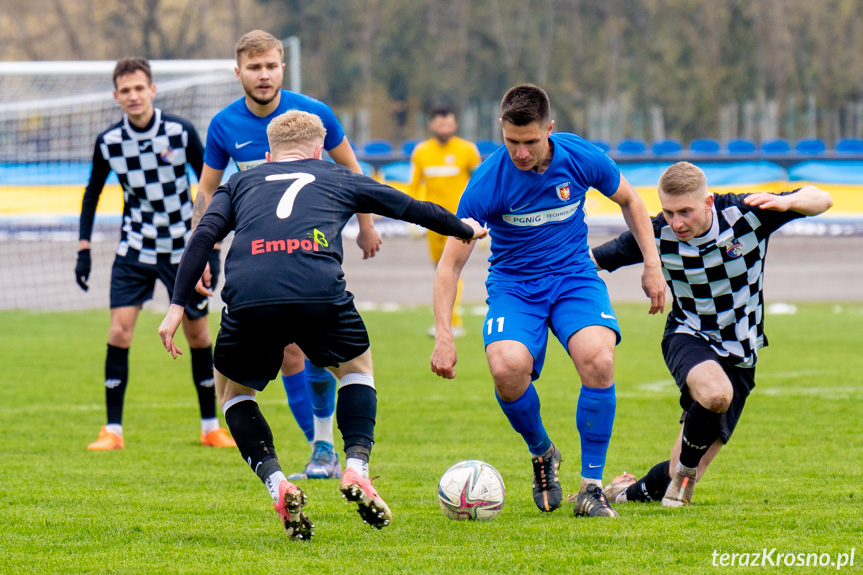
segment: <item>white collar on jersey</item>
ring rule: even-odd
[[[157,135],[161,119],[161,110],[157,108],[154,108],[154,113],[153,124],[151,128],[145,132],[138,131],[129,123],[128,115],[124,114],[123,119],[124,128],[131,138],[137,141],[140,141],[152,139]]]
[[[698,247],[713,241],[717,238],[719,230],[718,217],[715,204],[712,207],[712,223],[710,229],[702,236],[695,237],[687,242],[683,242],[690,245]]]

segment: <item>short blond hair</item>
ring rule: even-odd
[[[326,130],[321,119],[317,115],[299,110],[290,110],[272,119],[267,128],[267,136],[271,152],[286,145],[315,145],[323,143],[326,135]]]
[[[250,56],[256,56],[267,52],[275,48],[279,50],[280,58],[284,58],[284,49],[281,41],[277,39],[270,33],[260,30],[253,30],[241,37],[235,45],[235,58],[239,66],[242,54],[247,54]]]
[[[703,171],[695,165],[688,162],[683,161],[674,164],[665,170],[659,181],[658,188],[660,192],[673,196],[677,196],[689,194],[707,193],[706,177]]]

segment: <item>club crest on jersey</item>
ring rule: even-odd
[[[740,257],[743,253],[743,244],[738,241],[731,240],[733,242],[726,246],[726,251],[727,255],[731,258],[735,258]]]
[[[161,160],[165,163],[169,164],[173,163],[175,153],[173,149],[169,145],[161,151],[159,155]]]
[[[571,197],[570,182],[566,182],[556,186],[557,195],[561,201],[567,201]]]

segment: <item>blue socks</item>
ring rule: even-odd
[[[306,372],[302,371],[298,373],[290,376],[282,376],[282,378],[289,406],[292,413],[300,428],[305,435],[308,441],[314,440],[314,422],[310,398],[306,386]]]
[[[308,386],[308,393],[311,403],[311,408],[314,415],[320,418],[324,418],[332,416],[335,410],[335,396],[337,381],[333,375],[328,369],[316,367],[306,359],[305,364],[306,379]]]
[[[576,415],[577,428],[580,434],[582,467],[581,476],[587,479],[602,479],[608,446],[611,437],[616,408],[615,385],[608,388],[602,389],[582,386],[578,403]]]
[[[552,443],[542,423],[540,412],[540,399],[532,382],[523,395],[514,401],[504,401],[495,393],[497,399],[504,413],[515,431],[521,434],[527,444],[532,455],[541,455],[550,449]]]

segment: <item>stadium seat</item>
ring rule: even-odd
[[[838,153],[847,154],[854,154],[863,155],[863,140],[855,138],[847,138],[838,141],[834,150]]]
[[[763,154],[771,155],[780,154],[786,154],[790,153],[791,149],[790,145],[787,140],[779,138],[762,141],[760,148],[762,153]]]
[[[682,151],[682,145],[678,140],[674,139],[656,140],[652,145],[652,152],[656,155],[669,155],[680,154]]]
[[[379,172],[385,182],[409,183],[411,179],[411,164],[407,161],[400,161],[381,166]]]
[[[591,143],[604,152],[609,152],[611,148],[611,144],[606,141],[597,139],[598,140],[590,140]]]
[[[732,139],[726,144],[726,148],[729,153],[733,155],[743,155],[754,154],[756,151],[756,146],[751,140],[745,139]]]
[[[358,161],[360,166],[363,174],[370,177],[373,177],[375,173],[375,169],[373,165],[367,162],[363,161]]]
[[[362,146],[360,154],[365,157],[376,156],[393,156],[393,148],[390,142],[385,140],[369,140]]]
[[[703,138],[694,140],[690,144],[689,151],[694,154],[716,154],[720,152],[720,144],[716,139]]]
[[[414,139],[410,139],[403,142],[401,146],[401,150],[404,155],[409,157],[412,153],[417,144],[423,140]]]
[[[484,157],[491,154],[497,150],[501,145],[500,143],[493,140],[477,140],[475,144],[481,156]]]
[[[636,139],[625,139],[618,142],[616,151],[620,154],[644,154],[646,151],[646,145],[642,140]]]
[[[823,140],[815,138],[813,139],[802,139],[797,142],[795,146],[795,150],[798,154],[805,155],[817,155],[826,153],[826,146]]]

